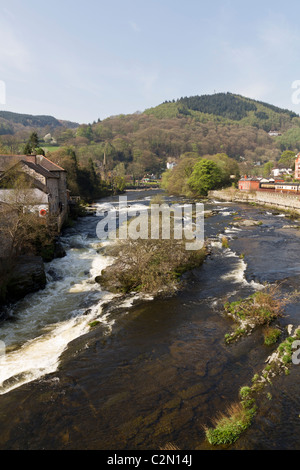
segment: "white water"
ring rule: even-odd
[[[28,296],[13,307],[11,313],[16,320],[12,322],[8,321],[2,324],[0,340],[5,343],[6,354],[0,357],[0,394],[4,394],[13,389],[57,370],[60,356],[71,341],[90,331],[89,322],[96,320],[106,326],[109,331],[113,323],[108,316],[102,314],[102,305],[114,296],[101,290],[101,286],[94,281],[95,277],[112,262],[111,258],[98,254],[96,250],[102,241],[96,238],[88,238],[83,235],[76,234],[63,238],[67,251],[67,256],[62,259],[57,259],[46,265],[48,283],[45,289]],[[98,210],[103,207],[99,203]]]
[[[221,280],[225,281],[229,281],[236,284],[239,284],[246,287],[250,287],[256,290],[262,290],[265,286],[257,282],[253,281],[248,282],[245,276],[247,266],[246,262],[242,259],[234,252],[229,248],[223,248],[221,240],[223,236],[220,233],[218,242],[215,240],[210,242],[211,246],[220,251],[225,258],[233,258],[233,266],[229,272],[221,276]],[[231,229],[227,232],[235,232],[235,230]]]
[[[102,305],[116,296],[102,290],[100,285],[95,282],[95,277],[100,275],[102,270],[112,263],[113,259],[98,253],[97,248],[114,242],[109,240],[98,240],[95,227],[92,239],[87,234],[77,233],[65,235],[62,239],[68,255],[64,258],[55,260],[46,264],[47,284],[46,289],[30,295],[15,305],[11,310],[12,319],[17,318],[12,322],[8,321],[1,324],[0,339],[5,344],[6,354],[0,356],[0,396],[26,383],[41,378],[47,374],[55,372],[59,365],[61,356],[70,342],[90,331],[89,323],[96,320],[105,326],[108,335],[114,322],[109,316],[102,313]],[[134,216],[137,211],[145,209],[140,200],[130,201],[130,206],[125,209]],[[97,215],[103,215],[104,211],[111,208],[111,203],[105,202],[96,204]],[[137,293],[119,305],[127,309],[141,296]],[[143,300],[151,300],[152,296],[145,296]]]
[[[48,374],[56,371],[59,365],[61,356],[70,342],[90,331],[89,322],[96,320],[103,324],[109,334],[114,322],[109,316],[102,313],[102,305],[115,296],[102,290],[100,285],[94,282],[95,277],[112,262],[112,259],[96,252],[101,242],[97,237],[95,228],[95,237],[91,238],[84,234],[74,233],[63,238],[68,255],[62,259],[55,260],[46,265],[48,282],[45,289],[29,296],[17,303],[12,310],[12,316],[17,319],[12,322],[8,321],[1,325],[0,340],[4,342],[6,347],[6,355],[0,357],[0,395],[5,393],[33,380],[39,379]],[[222,250],[225,256],[237,258],[232,271],[226,275],[231,281],[251,285],[254,289],[263,287],[253,282],[247,283],[244,275],[247,266],[243,260],[238,259],[237,255],[230,250]],[[145,206],[138,201],[130,201],[131,207],[128,212],[142,210]],[[141,297],[137,294],[119,305],[128,309],[136,299]],[[97,208],[98,215],[109,208],[108,203],[98,203]],[[222,248],[221,241],[212,242],[218,248]],[[152,300],[150,295],[144,300]],[[103,243],[112,243],[107,240]],[[223,210],[229,209],[224,206]]]
[[[229,249],[226,249],[223,256],[235,258],[236,262],[234,268],[228,274],[224,275],[221,279],[226,281],[230,280],[232,282],[244,285],[245,286],[249,286],[256,290],[262,290],[265,286],[257,282],[253,281],[248,282],[246,279],[245,274],[247,267],[247,265],[243,259],[239,258],[239,256],[235,253]]]

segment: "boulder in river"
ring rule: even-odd
[[[251,219],[245,219],[235,222],[233,222],[232,225],[239,227],[249,227],[262,225],[260,224],[262,223]]]
[[[16,262],[9,276],[6,292],[6,301],[13,302],[19,300],[29,294],[45,288],[46,284],[46,276],[42,257],[36,256],[21,256]]]

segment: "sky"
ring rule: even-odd
[[[0,109],[20,113],[54,116],[59,119],[88,123],[114,115],[134,113],[180,97],[227,92],[235,93],[279,106],[300,113],[300,93],[295,97],[300,78],[300,2],[293,0],[280,1],[256,0],[249,2],[238,0],[79,0],[12,0],[8,1],[0,0]]]

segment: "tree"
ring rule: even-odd
[[[164,187],[168,192],[169,194],[178,195],[178,196],[183,195],[187,196],[191,195],[190,187],[188,181],[192,174],[196,163],[200,158],[197,156],[183,156],[175,167],[172,171],[168,171],[164,177],[163,175],[163,183]]]
[[[83,125],[79,127],[76,134],[79,137],[84,137],[90,141],[92,139],[93,135],[92,126],[90,125]]]
[[[269,177],[274,166],[274,163],[272,162],[268,162],[264,165],[263,170],[263,176],[267,178]]]
[[[192,174],[188,181],[190,188],[197,194],[202,196],[206,196],[209,190],[220,188],[222,184],[222,172],[218,165],[212,161],[205,159],[201,159],[195,166]]]
[[[32,152],[38,153],[37,150],[41,150],[39,147],[39,140],[37,132],[32,132],[23,150],[24,154],[28,155],[34,153]]]
[[[44,204],[42,195],[38,196],[34,189],[32,180],[24,173],[13,170],[10,175],[9,182],[7,180],[7,188],[5,198],[5,204],[0,204],[0,239],[1,247],[5,249],[5,256],[12,260],[20,255],[27,254],[41,255],[43,248],[52,244],[57,233],[57,225],[55,217],[48,216],[46,220],[39,216],[39,207]]]
[[[223,184],[230,184],[231,182],[231,176],[235,176],[235,179],[239,179],[240,175],[239,167],[236,161],[231,158],[230,158],[224,153],[219,153],[214,155],[203,157],[209,160],[213,161],[217,164],[220,169],[222,173],[222,178]]]
[[[296,156],[294,151],[286,150],[281,154],[281,157],[279,161],[279,163],[285,165],[289,168],[292,168],[295,163]]]
[[[114,195],[124,191],[126,185],[125,174],[125,166],[123,162],[122,162],[117,165],[116,166],[112,172],[111,179],[111,184],[113,191]]]
[[[39,146],[39,140],[37,132],[32,132],[32,134],[31,134],[29,139],[29,143],[32,147],[33,148],[38,148]]]
[[[50,153],[51,159],[53,162],[57,164],[63,168],[67,171],[67,186],[71,193],[71,195],[76,196],[80,195],[78,181],[78,163],[76,154],[73,147],[63,147],[58,150],[54,152]]]

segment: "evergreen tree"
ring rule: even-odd
[[[35,151],[37,150],[41,150],[39,148],[39,140],[37,132],[32,132],[23,150],[24,154],[29,155],[33,153],[34,152],[39,153]]]

